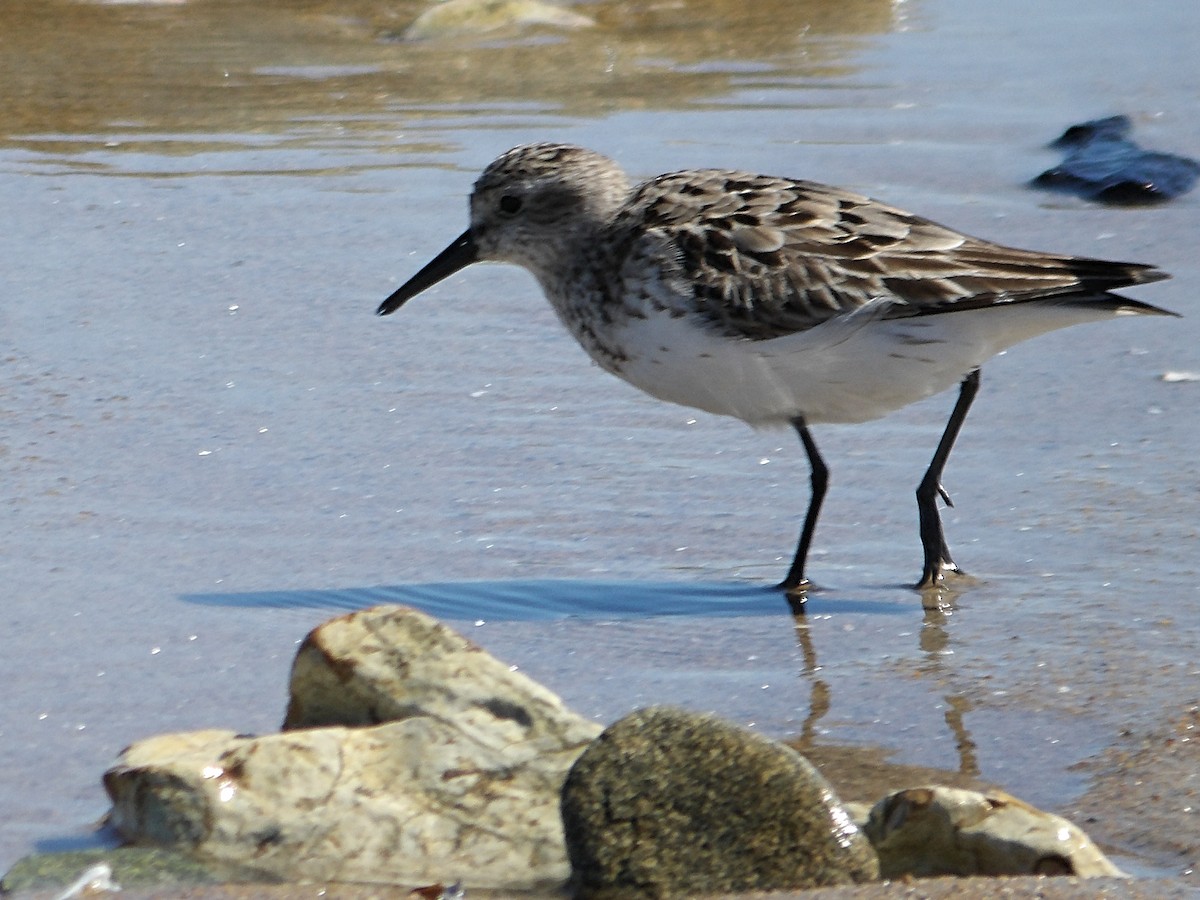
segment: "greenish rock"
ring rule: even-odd
[[[111,880],[122,887],[155,887],[214,884],[240,882],[277,882],[277,879],[251,868],[201,860],[180,852],[159,848],[126,846],[118,848],[100,849],[31,855],[18,860],[0,881],[0,895],[22,892],[64,890],[77,882],[84,873],[103,865],[111,870]]]
[[[653,707],[630,714],[603,732],[578,759],[568,775],[562,795],[562,815],[574,886],[581,897],[679,897],[698,894],[796,889],[870,881],[878,877],[878,857],[822,776],[795,750],[717,718],[667,707]]]

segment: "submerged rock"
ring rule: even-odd
[[[426,9],[402,34],[406,40],[423,40],[456,36],[486,34],[515,27],[537,25],[573,29],[593,25],[593,20],[558,5],[538,0],[444,0]]]
[[[600,728],[568,711],[557,697],[422,613],[390,605],[344,616],[315,629],[305,641],[294,664],[287,732],[258,737],[211,731],[153,737],[128,747],[103,779],[113,804],[109,823],[131,842],[181,848],[204,858],[247,865],[287,880],[381,882],[410,885],[460,881],[468,887],[520,890],[560,885],[569,873],[558,810],[559,792],[569,766]]]
[[[926,786],[899,791],[881,800],[872,809],[863,829],[878,853],[882,878],[943,876],[1072,875],[1087,877],[1124,875],[1101,852],[1082,830],[1067,820],[1035,808],[1000,791],[984,793],[941,786]]]
[[[726,892],[780,890],[861,882],[877,877],[878,863],[868,842],[851,821],[826,781],[804,758],[790,748],[716,718],[658,706],[633,713],[611,726],[587,749],[572,768],[563,789],[562,813],[574,883],[581,896],[675,897]]]
[[[1200,177],[1200,163],[1186,157],[1144,150],[1128,138],[1133,125],[1126,116],[1114,116],[1069,127],[1051,146],[1068,151],[1063,162],[1037,176],[1032,183],[1036,187],[1068,191],[1092,200],[1117,204],[1131,204],[1165,201],[1190,191]]]

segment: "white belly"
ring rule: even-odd
[[[727,338],[697,324],[690,318],[656,314],[646,319],[631,319],[613,334],[627,358],[609,370],[654,397],[716,414],[736,417],[754,426],[784,425],[800,414],[810,423],[867,421],[957,385],[968,373],[1005,348],[1027,338],[1076,323],[1113,317],[1113,312],[1042,303],[987,308],[982,310],[888,320],[868,312],[833,320],[805,332],[766,341]]]

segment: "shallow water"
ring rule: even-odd
[[[911,2],[781,3],[580,4],[598,25],[572,34],[533,29],[412,44],[396,39],[420,5],[194,2],[154,5],[9,0],[0,48],[0,84],[10,108],[0,139],[0,194],[12,224],[0,232],[0,462],[8,527],[0,564],[6,596],[0,633],[0,869],[28,851],[77,844],[106,807],[98,776],[127,742],[155,732],[208,727],[265,730],[279,726],[290,659],[305,630],[333,614],[379,601],[412,603],[441,616],[603,722],[658,701],[710,709],[774,735],[885,748],[896,760],[976,774],[1055,811],[1096,818],[1130,867],[1168,873],[1182,866],[1161,844],[1118,842],[1150,805],[1200,832],[1171,796],[1104,811],[1089,806],[1086,761],[1119,744],[1123,732],[1164,730],[1198,699],[1199,382],[1162,375],[1200,372],[1196,195],[1159,208],[1105,209],[1024,187],[1057,156],[1042,146],[1074,121],[1127,111],[1143,146],[1197,156],[1195,15],[1186,4]],[[913,492],[954,398],[943,396],[867,425],[816,431],[833,477],[810,568],[821,586],[800,623],[770,586],[786,569],[807,495],[807,472],[795,439],[655,403],[589,365],[521,271],[475,268],[382,320],[376,303],[461,230],[474,173],[510,144],[558,137],[607,151],[641,175],[692,165],[730,165],[845,184],[987,237],[1029,246],[1153,262],[1176,276],[1136,295],[1186,314],[1182,320],[1129,320],[1058,333],[1017,348],[992,363],[946,475],[956,506],[944,516],[955,557],[979,579],[944,610],[924,610],[908,583],[920,570]]]

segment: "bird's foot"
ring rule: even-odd
[[[966,575],[950,558],[926,561],[922,579],[913,587],[917,590],[924,590],[941,587],[945,585],[947,578],[954,579]]]
[[[823,589],[814,584],[806,578],[802,578],[796,583],[786,580],[777,585],[777,589],[783,591],[794,615],[800,615],[804,613],[806,603],[809,593],[818,592]]]
[[[922,596],[922,606],[927,609],[942,609],[953,605],[958,592],[977,581],[962,570],[950,559],[943,559],[927,565],[921,581],[913,586]]]

